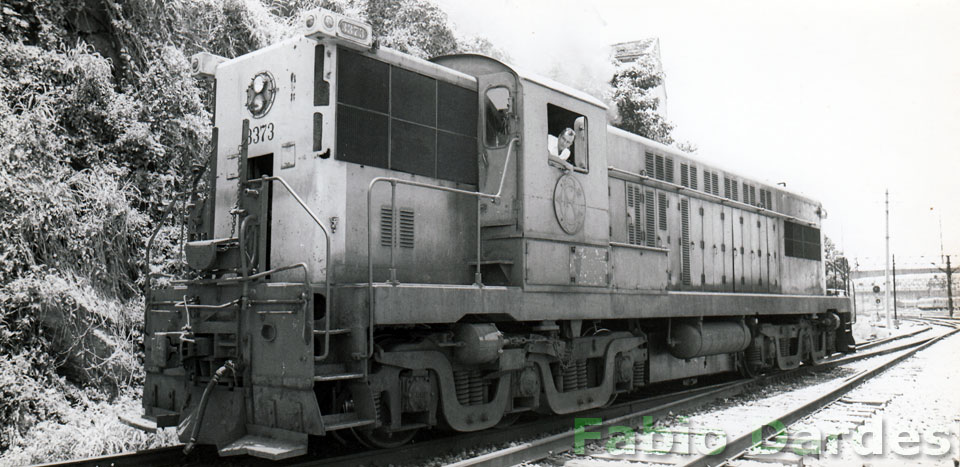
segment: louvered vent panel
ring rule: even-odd
[[[689,179],[688,166],[685,164],[681,163],[680,167],[681,177],[681,185],[685,187],[689,187]]]
[[[730,199],[732,199],[731,181],[727,178],[724,178],[724,197]]]
[[[742,186],[743,190],[744,197],[743,202],[747,204],[749,204],[749,186],[748,184],[744,182]]]
[[[663,156],[657,155],[655,159],[655,178],[660,180],[664,180],[665,175],[664,174],[664,160]]]
[[[760,192],[760,206],[764,208],[766,208],[767,207],[765,190],[761,189]]]
[[[704,192],[707,193],[712,193],[711,177],[711,173],[708,171],[704,171]]]
[[[654,177],[655,171],[655,164],[654,160],[655,158],[654,154],[650,153],[646,153],[645,156],[646,157],[645,162],[645,169],[646,175],[650,177]]]
[[[665,176],[664,180],[673,184],[675,180],[674,177],[674,162],[672,158],[667,157],[665,161],[666,165]]]
[[[698,188],[698,183],[697,168],[694,166],[690,166],[690,186],[693,190],[697,190]]]
[[[681,272],[681,280],[684,285],[691,285],[690,262],[690,250],[689,227],[689,211],[688,200],[682,198],[681,203],[681,253],[682,257]]]
[[[735,201],[739,201],[738,185],[735,180],[731,183],[732,195],[732,199]]]
[[[646,216],[645,221],[646,230],[645,244],[651,247],[656,246],[655,231],[656,224],[655,223],[655,209],[654,205],[655,199],[653,190],[646,190],[645,195],[645,212]]]
[[[404,248],[414,248],[415,232],[414,211],[410,209],[400,209],[397,237],[397,246]],[[391,214],[390,206],[382,206],[380,213],[380,242],[381,246],[390,247],[393,234],[394,225],[394,218]]]
[[[644,244],[644,235],[642,219],[642,211],[643,197],[640,186],[632,183],[626,183],[627,210],[628,212],[627,221],[627,231],[628,243],[634,245],[640,245]]]
[[[658,210],[659,230],[667,230],[667,198],[665,193],[658,193]]]
[[[380,213],[380,242],[381,246],[390,247],[392,242],[393,228],[393,217],[389,206],[382,206]]]
[[[409,209],[399,209],[399,233],[398,238],[400,247],[405,248],[414,248],[415,221],[414,211]]]
[[[772,195],[772,194],[769,190],[765,190],[766,192],[767,209],[774,210],[775,208],[774,201]]]
[[[711,176],[712,182],[713,194],[719,196],[719,178],[717,173],[712,173]]]
[[[756,199],[756,189],[754,186],[750,186],[749,191],[750,195],[750,203],[751,205],[755,205],[757,204]]]

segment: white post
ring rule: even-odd
[[[886,235],[885,250],[885,277],[884,300],[884,308],[886,316],[886,325],[888,333],[892,328],[890,309],[890,259],[889,244],[890,240],[889,231],[889,192],[887,189],[885,192]]]

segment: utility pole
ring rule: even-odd
[[[890,307],[889,303],[890,295],[890,274],[889,229],[889,190],[885,190],[885,225],[886,229],[885,236],[885,277],[884,300],[884,307],[886,318],[886,327],[888,332],[892,329],[892,325],[890,315]]]
[[[899,325],[897,313],[897,301],[896,284],[897,286],[896,279],[896,270],[895,255],[892,255],[892,263],[893,285],[893,295],[894,317],[894,322],[897,326]]]
[[[952,284],[952,274],[958,270],[952,269],[951,266],[950,255],[946,255],[946,269],[937,267],[946,274],[947,287],[948,299],[948,306],[949,314],[950,318],[953,318],[953,313]]]

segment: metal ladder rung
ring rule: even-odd
[[[314,335],[325,335],[323,334],[336,335],[348,334],[352,331],[349,329],[331,329],[328,331],[321,329],[316,329],[313,331]]]

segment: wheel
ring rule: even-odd
[[[391,432],[381,428],[363,431],[358,429],[352,430],[358,441],[365,446],[374,449],[390,449],[398,447],[408,443],[414,438],[420,429],[413,429]]]

